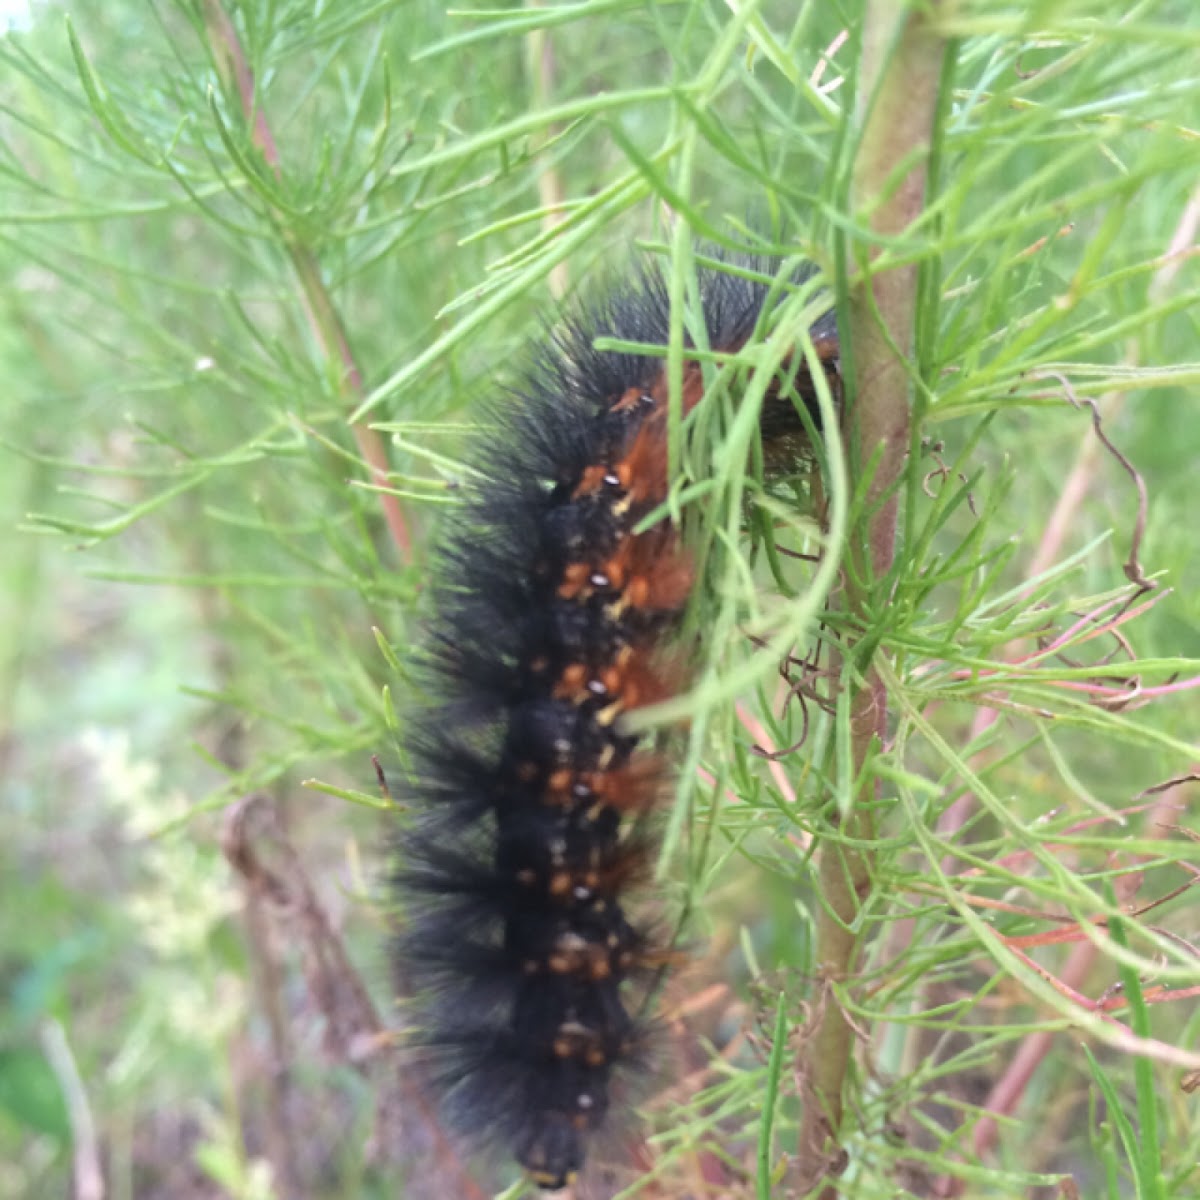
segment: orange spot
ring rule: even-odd
[[[574,663],[566,667],[563,671],[553,693],[556,698],[568,698],[574,696],[584,690],[588,674],[586,666],[581,663]]]
[[[683,688],[686,677],[686,671],[681,664],[662,654],[639,660],[631,664],[626,672],[623,686],[622,697],[626,707],[632,709],[658,703],[675,695]]]
[[[573,500],[583,496],[600,491],[604,485],[604,478],[609,470],[605,464],[588,466],[585,470],[580,481],[572,495]]]
[[[664,799],[669,776],[664,761],[658,755],[642,754],[633,757],[623,768],[613,771],[585,773],[580,776],[580,782],[588,786],[598,801],[620,813],[643,813]]]
[[[645,394],[641,388],[629,388],[620,398],[610,411],[615,412],[626,411],[637,406],[641,401],[642,394]]]
[[[693,409],[702,397],[704,392],[703,374],[700,365],[692,360],[684,363],[681,390],[682,409],[684,416]],[[669,400],[670,390],[666,372],[662,371],[649,389],[649,394],[657,403],[656,413],[660,411],[664,413]],[[737,349],[737,347],[721,347],[721,349]]]
[[[603,573],[609,578],[610,585],[618,589],[622,588],[625,577],[625,568],[622,561],[626,554],[623,544],[622,550],[605,564],[602,569]]]
[[[632,576],[622,594],[627,606],[636,609],[668,611],[677,611],[683,607],[692,589],[694,577],[690,561],[681,554],[664,558],[659,567],[651,573]]]
[[[635,504],[655,505],[666,497],[666,449],[665,424],[661,413],[656,412],[642,425],[623,459],[618,464],[629,478],[628,491]]]
[[[560,1058],[582,1058],[589,1066],[601,1066],[605,1061],[605,1055],[600,1042],[600,1035],[590,1028],[569,1019],[558,1028],[552,1046],[554,1054]]]
[[[673,611],[683,607],[693,586],[694,574],[690,557],[679,547],[675,530],[666,524],[631,540],[629,552],[629,581],[624,593],[627,603],[634,608]]]
[[[588,585],[588,581],[592,571],[587,563],[571,563],[564,569],[562,581],[559,586],[558,591],[559,596],[564,599],[572,599],[578,597]]]

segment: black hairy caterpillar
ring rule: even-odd
[[[670,794],[671,774],[660,752],[624,727],[621,715],[679,692],[688,681],[681,662],[663,651],[677,631],[693,584],[693,565],[671,521],[636,528],[668,495],[667,424],[669,385],[664,358],[595,349],[598,338],[665,346],[671,324],[667,284],[656,268],[646,267],[627,284],[563,320],[542,346],[511,403],[494,414],[501,430],[479,445],[464,507],[450,528],[435,587],[427,679],[433,703],[417,720],[412,746],[419,819],[400,840],[397,882],[408,920],[396,949],[402,976],[426,1000],[420,1041],[451,1125],[508,1149],[540,1188],[563,1188],[583,1166],[588,1140],[606,1120],[612,1072],[637,1060],[645,1032],[632,1014],[626,986],[666,963],[666,951],[626,915],[626,893],[654,850],[646,820]],[[710,350],[734,353],[752,337],[769,297],[777,262],[755,262],[698,271],[699,295]],[[768,388],[763,410],[764,436],[790,437],[803,431],[796,400],[815,409],[813,381],[794,366]],[[838,338],[831,314],[812,327],[812,342],[832,385],[837,383]],[[700,364],[685,357],[680,387],[685,416],[705,393]]]

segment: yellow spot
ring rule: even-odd
[[[620,594],[612,603],[604,607],[604,613],[608,620],[614,623],[618,622],[627,610],[629,606],[627,599],[624,594]]]

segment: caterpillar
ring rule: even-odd
[[[665,346],[671,322],[667,283],[658,268],[645,265],[630,281],[578,307],[547,334],[514,392],[490,413],[496,430],[477,444],[463,505],[452,521],[436,567],[425,677],[430,703],[416,718],[410,747],[416,820],[399,838],[397,884],[406,923],[395,950],[403,986],[416,991],[425,1070],[451,1127],[509,1152],[538,1187],[558,1190],[573,1181],[608,1113],[613,1073],[640,1062],[647,1031],[630,1000],[631,987],[665,965],[669,954],[628,910],[628,896],[654,851],[653,816],[669,798],[672,774],[659,745],[626,729],[624,715],[685,689],[689,678],[680,654],[669,652],[693,586],[694,568],[674,523],[641,524],[667,496],[668,379],[664,357],[596,349],[598,338]],[[756,261],[699,268],[697,278],[709,349],[734,353],[753,336],[780,264]],[[804,370],[790,367],[770,384],[763,407],[763,431],[784,438],[803,430],[795,399],[815,409],[815,385]],[[829,314],[810,331],[830,383],[837,381],[838,339]],[[685,416],[705,393],[701,366],[685,356],[680,388]]]

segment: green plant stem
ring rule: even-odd
[[[312,248],[291,234],[283,234],[283,244],[298,281],[308,323],[325,357],[339,365],[338,390],[351,411],[357,408],[364,395],[362,374],[353,355],[345,326],[322,277],[319,262]],[[245,120],[251,125],[253,141],[274,173],[278,176],[280,159],[277,146],[264,113],[256,101],[254,77],[232,22],[218,0],[203,0],[204,24],[222,81],[235,85]],[[371,484],[375,485],[391,539],[404,561],[411,553],[411,537],[399,498],[388,489],[389,464],[386,448],[378,432],[362,420],[351,425],[356,444],[369,470]]]
[[[532,106],[537,112],[551,105],[555,91],[556,59],[551,33],[547,28],[534,29],[527,35],[525,63],[531,91]],[[544,230],[549,233],[564,220],[563,209],[566,192],[560,172],[551,160],[536,173],[539,198],[545,211],[542,223]],[[559,261],[550,269],[548,283],[552,294],[558,301],[566,294],[569,278],[565,261]],[[536,144],[543,145],[558,133],[558,126],[550,125],[537,139]],[[535,9],[541,7],[541,0],[528,0],[528,7]]]
[[[826,987],[815,1031],[807,1043],[804,1068],[808,1096],[798,1142],[804,1193],[822,1185],[821,1200],[831,1200],[838,1192],[832,1180],[845,1166],[841,1135],[846,1080],[853,1052],[854,1031],[835,994],[836,986],[854,977],[861,930],[857,919],[872,891],[873,859],[864,846],[875,838],[874,801],[877,791],[868,763],[887,732],[888,693],[883,681],[868,660],[840,673],[849,687],[860,673],[862,681],[850,699],[850,772],[857,791],[840,823],[841,838],[826,845],[820,857],[819,882],[822,904],[817,923],[817,962]],[[917,291],[917,269],[912,266],[872,273],[869,260],[862,263],[862,279],[850,297],[850,345],[853,351],[846,428],[852,477],[856,485],[866,484],[866,501],[849,545],[844,596],[849,610],[865,627],[886,598],[875,594],[890,574],[895,556],[899,482],[907,461],[910,432],[908,356],[912,342]],[[853,169],[851,197],[853,212],[864,215],[872,231],[886,238],[903,234],[920,215],[924,199],[927,160],[945,44],[936,29],[938,2],[917,8],[910,0],[872,0],[866,12],[859,77],[859,144]]]

